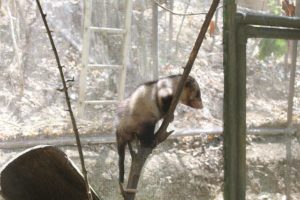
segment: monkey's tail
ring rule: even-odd
[[[125,174],[124,167],[125,155],[125,151],[126,143],[119,143],[118,141],[118,146],[119,162],[119,182],[123,183],[124,181],[124,172]]]

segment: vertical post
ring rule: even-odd
[[[290,75],[289,84],[288,100],[287,121],[287,129],[292,128],[293,124],[292,120],[293,114],[293,105],[294,93],[295,81],[296,71],[297,51],[297,42],[299,41],[292,41],[292,55],[291,53],[292,59]],[[291,200],[291,192],[290,185],[291,169],[292,149],[291,145],[292,145],[290,132],[286,132],[285,138],[286,148],[286,158],[285,179],[285,188],[286,200]]]
[[[224,48],[223,52],[224,56],[224,107],[223,111],[224,129],[224,200],[245,200],[245,151],[244,147],[245,129],[245,88],[246,81],[245,66],[242,67],[237,65],[244,65],[246,57],[237,60],[237,55],[242,56],[246,52],[240,52],[237,47],[241,47],[244,51],[246,46],[243,46],[244,39],[239,39],[239,46],[237,46],[236,10],[236,5],[235,0],[224,0],[224,13],[223,11],[224,19],[223,32]]]
[[[123,55],[122,62],[122,67],[120,75],[119,90],[119,94],[118,99],[120,100],[124,99],[126,78],[127,67],[129,60],[129,48],[131,37],[131,26],[132,8],[132,0],[126,0],[126,8],[125,13],[126,11],[125,24],[125,33],[123,43],[123,48],[122,57]]]
[[[293,114],[293,104],[295,85],[296,68],[297,58],[297,49],[298,41],[296,40],[292,42],[292,54],[291,52],[292,59],[290,75],[288,99],[287,121],[287,128],[292,128],[293,124],[292,120]],[[291,168],[292,150],[292,146],[291,137],[289,133],[286,133],[286,159],[285,180],[285,188],[286,200],[290,200],[291,198],[290,182],[291,172]],[[296,0],[296,11],[295,15],[299,17],[300,15],[300,0]]]
[[[237,65],[237,136],[236,134],[237,140],[237,181],[237,200],[244,200],[246,195],[246,49],[247,39],[245,31],[245,26],[237,24],[237,47],[236,51]]]
[[[290,77],[289,86],[288,103],[288,107],[287,118],[288,126],[291,126],[292,124],[293,107],[294,91],[295,79],[296,71],[297,53],[297,45],[298,41],[296,40],[294,41],[292,41],[292,51],[291,55],[292,57],[291,62],[292,60],[291,65]]]
[[[296,71],[297,53],[297,49],[298,41],[296,40],[295,39],[292,43],[292,52],[291,56],[292,56],[291,62],[292,60],[291,66],[290,77],[289,88],[288,105],[287,120],[288,126],[291,126],[292,124],[293,106],[294,91],[295,79]],[[296,9],[296,16],[300,17],[300,0],[297,0]]]
[[[80,84],[79,99],[78,116],[82,118],[84,111],[84,105],[86,89],[86,88],[87,66],[89,62],[89,56],[90,36],[90,30],[91,16],[91,12],[92,0],[84,0],[84,8],[83,12],[84,20],[83,34],[82,51],[82,56],[80,78]]]
[[[152,5],[152,61],[153,79],[159,78],[158,77],[158,7],[154,0],[153,2]]]

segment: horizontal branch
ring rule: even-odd
[[[168,11],[169,12],[174,15],[183,16],[188,16],[199,15],[203,15],[207,14],[206,12],[192,13],[179,13],[175,12],[172,10],[160,4],[157,0],[153,0],[157,6],[158,6],[164,10]]]

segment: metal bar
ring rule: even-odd
[[[237,112],[237,136],[236,134],[237,140],[237,160],[238,164],[237,169],[237,198],[240,200],[245,199],[246,193],[246,47],[247,39],[244,25],[237,26],[237,46],[236,50],[237,66],[237,107],[238,105]]]
[[[238,23],[245,24],[249,24],[267,26],[285,27],[292,28],[299,28],[300,30],[300,18],[298,17],[288,17],[271,15],[254,13],[242,13],[240,12],[236,14],[236,19]]]
[[[106,68],[120,69],[124,67],[121,65],[117,65],[103,64],[88,64],[88,67],[91,68],[101,68],[108,69]]]
[[[296,69],[297,55],[297,45],[298,41],[293,41],[292,46],[292,65],[290,73],[289,91],[288,98],[287,122],[287,127],[292,129],[293,123],[293,119],[292,121],[293,113],[293,103],[294,97]],[[286,198],[287,200],[291,200],[291,173],[291,169],[292,149],[292,144],[290,136],[286,133],[286,142],[285,140],[286,146],[286,159],[285,180],[285,190]]]
[[[114,28],[100,27],[96,27],[92,26],[90,27],[89,27],[91,31],[103,32],[107,33],[116,34],[125,34],[126,32],[126,30],[124,29]]]
[[[237,108],[237,81],[236,49],[236,7],[235,0],[226,0],[222,2],[224,7],[223,18],[223,28],[224,26],[223,35],[224,46],[223,50],[224,76],[224,106],[223,110],[224,132],[224,196],[224,200],[238,200],[237,193],[238,184],[236,179],[237,175]]]
[[[300,30],[298,29],[288,29],[284,28],[266,27],[261,27],[249,25],[245,27],[247,28],[246,29],[247,37],[250,38],[275,38],[290,39],[294,40],[296,39],[300,39]]]
[[[131,27],[132,9],[132,0],[127,0],[126,3],[126,8],[125,13],[126,11],[125,22],[125,28],[126,32],[124,36],[122,57],[122,63],[123,67],[121,68],[120,79],[118,90],[119,96],[118,94],[118,98],[120,101],[124,99],[125,93],[125,89],[126,77],[127,67],[129,64],[129,46],[131,38]]]
[[[249,135],[272,136],[278,135],[287,134],[291,136],[296,134],[297,130],[296,129],[286,128],[252,128],[247,130],[247,135]]]
[[[23,141],[25,140],[17,141],[10,141],[0,142],[0,149],[8,149],[23,148],[27,148],[32,147],[38,145],[43,145],[64,146],[76,146],[76,142],[74,137],[72,136],[64,136],[66,137],[61,137],[42,139],[34,139]],[[82,135],[81,137],[81,141],[82,145],[98,144],[113,143],[115,142],[115,137],[111,137],[105,136],[107,137],[95,136],[86,136]]]
[[[89,101],[84,101],[85,104],[116,104],[120,101],[116,100],[93,100]]]
[[[38,139],[28,139],[16,140],[0,141],[0,149],[8,149],[27,148],[32,147],[38,145],[42,145],[65,146],[75,146],[76,142],[74,136],[65,136],[61,137],[58,137],[42,139],[36,138]],[[197,128],[195,129],[183,129],[175,131],[168,139],[172,139],[182,137],[190,136],[211,135],[222,135],[223,133],[222,128],[210,129],[205,129]],[[295,134],[297,130],[295,129],[279,128],[281,129],[269,128],[252,128],[247,131],[247,134],[252,135],[263,135],[261,136],[278,135],[288,133],[291,135]],[[116,142],[115,136],[91,136],[81,135],[81,141],[82,145],[90,145],[107,144],[111,144]]]
[[[295,90],[295,83],[296,71],[297,53],[297,45],[298,41],[293,41],[292,46],[292,59],[290,75],[289,89],[288,102],[287,122],[287,123],[290,128],[292,125],[293,107],[293,102]]]
[[[295,135],[297,131],[297,129],[285,128],[251,128],[246,130],[246,134],[248,135],[265,136],[273,136],[287,134],[291,136]],[[174,133],[170,135],[170,138],[183,137],[187,136],[191,136],[208,135],[221,135],[223,134],[223,130],[222,128],[208,129],[195,128],[193,129],[183,129],[175,131]]]
[[[91,23],[91,12],[92,0],[84,0],[84,14],[83,12],[84,18],[83,38],[82,53],[82,63],[80,75],[80,79],[79,96],[78,115],[79,117],[83,117],[84,109],[84,104],[86,89],[87,66],[88,64],[89,55],[90,37],[90,32],[89,28]]]
[[[297,49],[298,41],[293,41],[292,44],[292,50],[291,57],[292,63],[290,74],[289,90],[288,99],[287,121],[287,128],[292,128],[293,124],[293,118],[292,120],[293,114],[293,108],[294,104],[293,104],[295,89],[296,66],[297,62]],[[292,150],[292,143],[291,138],[287,133],[286,135],[285,141],[286,143],[286,159],[285,180],[285,189],[286,199],[289,200],[291,199],[291,170]],[[300,0],[296,0],[296,16],[300,16]]]

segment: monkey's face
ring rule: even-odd
[[[201,96],[201,92],[198,84],[193,77],[189,77],[185,85],[184,90],[181,97],[181,102],[186,105],[196,109],[202,109],[203,107]]]
[[[190,94],[188,101],[188,104],[187,105],[193,108],[200,109],[204,108],[203,107],[201,96],[201,94],[200,89],[196,91],[191,91]]]

